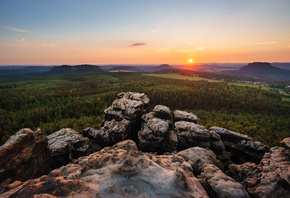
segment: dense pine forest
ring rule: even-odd
[[[199,123],[207,127],[218,126],[242,133],[254,138],[271,146],[280,145],[279,141],[290,135],[290,103],[286,101],[282,102],[281,96],[278,92],[260,90],[254,88],[233,86],[222,82],[194,81],[161,78],[145,76],[140,73],[120,73],[116,72],[103,74],[91,73],[64,75],[46,76],[6,81],[0,82],[0,145],[2,145],[9,137],[21,128],[28,128],[35,129],[39,126],[44,134],[49,134],[63,128],[68,127],[80,132],[87,127],[100,128],[103,117],[103,110],[109,106],[116,97],[119,92],[126,91],[134,91],[146,93],[150,99],[151,108],[158,104],[162,104],[174,109],[186,110],[195,113],[199,118]]]

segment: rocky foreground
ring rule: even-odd
[[[0,197],[161,197],[219,197],[223,198],[262,197],[290,197],[290,137],[285,139],[281,142],[284,147],[269,147],[244,135],[218,127],[212,127],[208,131],[204,126],[198,125],[198,119],[194,114],[178,110],[172,112],[168,107],[161,105],[154,106],[153,112],[149,112],[149,100],[147,96],[141,93],[128,92],[118,94],[118,98],[104,111],[105,117],[100,130],[87,128],[83,131],[84,137],[79,133],[69,128],[59,130],[46,137],[42,135],[40,129],[33,131],[29,129],[22,129],[10,138],[5,144],[0,147]],[[104,149],[97,152],[96,144]]]

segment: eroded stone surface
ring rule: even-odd
[[[237,198],[247,198],[251,197],[249,195],[243,186],[230,177],[225,174],[219,169],[215,166],[208,166],[204,168],[204,172],[202,172],[201,176],[201,180],[205,188],[206,188],[210,195],[214,197],[221,198],[230,198],[228,197]]]
[[[252,196],[257,198],[261,197],[265,198],[278,197],[289,197],[290,193],[290,160],[285,148],[279,147],[272,147],[270,152],[265,154],[264,157],[259,165],[256,165],[252,163],[246,163],[239,165],[230,165],[231,175],[245,187]]]
[[[198,147],[192,147],[185,150],[179,152],[177,155],[181,156],[191,165],[193,169],[195,174],[198,175],[202,172],[203,172],[205,167],[214,165],[222,169],[223,169],[223,166],[219,160],[217,160],[215,155],[211,150]]]
[[[24,196],[28,195],[32,197],[33,195],[41,196],[54,196],[69,197],[73,196],[78,197],[167,197],[209,197],[202,186],[192,173],[190,165],[182,158],[177,156],[154,156],[148,157],[138,150],[136,145],[132,140],[127,140],[117,144],[112,147],[107,147],[98,152],[92,154],[88,156],[82,157],[72,163],[62,167],[53,171],[47,176],[21,183],[10,187],[7,192],[1,195],[2,197],[17,196],[15,195]]]
[[[79,157],[83,155],[87,155],[93,152],[92,146],[90,142],[87,138],[83,138],[81,134],[80,134],[76,131],[70,128],[64,128],[47,136],[48,142],[48,146],[51,150],[52,160],[52,167],[55,168],[68,164],[71,160]],[[79,148],[76,146],[80,146]]]
[[[178,121],[180,122],[175,122],[175,130],[178,136],[179,141],[179,145],[181,149],[184,149],[196,146],[199,146],[205,148],[210,148],[210,134],[207,129],[203,126],[196,124],[192,122],[182,121]]]
[[[104,110],[105,116],[105,120],[108,121],[114,119],[120,121],[124,119],[128,120],[134,123],[134,122],[139,120],[143,114],[147,112],[148,110],[149,101],[148,97],[144,93],[130,92],[123,92],[119,94],[118,95],[118,99],[114,101],[113,102],[111,106]]]
[[[50,151],[47,145],[47,138],[40,133],[42,132],[38,129],[37,131],[33,131],[30,129],[26,128],[22,129],[8,139],[6,143],[0,147],[0,194],[4,186],[16,180],[24,181],[29,179],[38,177],[49,172],[50,168]]]
[[[153,110],[154,114],[155,112],[155,117],[166,120],[171,120],[171,116],[169,107],[162,105],[156,105]]]
[[[173,110],[173,116],[174,122],[183,121],[192,122],[196,124],[198,123],[198,119],[197,116],[191,113],[184,111],[179,110],[175,110],[174,112]]]
[[[138,144],[141,150],[145,151],[154,152],[163,149],[168,131],[169,131],[169,127],[168,123],[158,118],[153,118],[144,123],[141,129],[142,130],[138,132]]]

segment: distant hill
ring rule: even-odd
[[[105,72],[105,70],[101,69],[100,66],[90,65],[77,65],[75,66],[64,65],[60,66],[56,66],[52,68],[51,73],[62,74],[79,73],[97,72],[99,73],[101,72]]]
[[[3,75],[14,75],[27,74],[38,73],[50,71],[53,68],[50,66],[1,66],[0,69],[0,76]]]
[[[168,64],[163,64],[159,66],[140,66],[139,68],[144,71],[149,72],[155,72],[157,71],[164,70],[175,69]]]
[[[290,71],[288,70],[282,69],[274,66],[269,63],[263,62],[252,62],[254,63],[250,63],[246,66],[242,67],[237,71],[234,71],[229,74],[234,75],[238,75],[256,77],[261,77],[273,78],[290,79]]]
[[[133,66],[116,66],[112,68],[111,67],[110,71],[136,71],[137,72],[142,71],[138,68]]]
[[[254,63],[250,63],[246,66],[240,68],[239,71],[245,73],[253,74],[266,75],[272,75],[283,74],[288,71],[286,71],[277,67],[272,66],[270,63],[262,62],[252,62]]]

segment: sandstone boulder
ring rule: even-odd
[[[112,147],[107,147],[98,152],[92,154],[88,156],[82,157],[72,163],[55,170],[48,175],[37,179],[13,185],[6,192],[1,195],[3,197],[24,197],[28,195],[38,197],[50,197],[54,196],[61,197],[200,197],[209,197],[202,186],[192,173],[190,165],[180,157],[168,156],[154,156],[148,157],[138,150],[136,145],[132,140],[127,140],[117,144]]]
[[[156,105],[153,110],[154,114],[155,112],[155,117],[165,120],[170,120],[171,122],[171,116],[169,107],[162,105]]]
[[[178,152],[177,155],[183,157],[192,167],[195,174],[196,175],[200,175],[202,171],[203,172],[205,167],[210,166],[216,166],[220,168],[221,169],[223,169],[223,167],[222,163],[218,160],[217,160],[215,155],[211,150],[198,147],[192,147],[185,150]]]
[[[246,163],[239,165],[230,165],[230,171],[232,176],[244,186],[253,197],[258,198],[262,197],[265,198],[278,197],[284,198],[289,197],[290,193],[290,160],[285,148],[279,147],[272,147],[270,152],[265,154],[260,164],[256,165],[252,163]]]
[[[194,174],[199,176],[200,181],[211,198],[212,197],[218,197],[222,198],[235,197],[241,197],[239,198],[250,197],[244,187],[233,179],[222,172],[223,166],[221,162],[217,160],[215,154],[211,150],[198,147],[191,147],[176,154],[182,157],[192,166]]]
[[[236,132],[230,131],[226,129],[218,127],[211,127],[210,130],[220,135],[221,139],[225,146],[226,151],[230,152],[231,154],[231,160],[235,163],[239,164],[247,162],[253,162],[257,164],[259,164],[265,153],[265,152],[269,151],[269,147],[262,143],[254,140],[247,136]]]
[[[83,138],[81,134],[74,130],[69,128],[64,128],[47,136],[48,142],[48,146],[51,150],[52,160],[52,168],[56,168],[67,164],[73,159],[77,158],[81,156],[90,154],[93,150],[92,146],[90,142],[87,138]]]
[[[208,193],[211,197],[222,198],[250,198],[249,194],[247,192],[243,186],[230,177],[225,174],[219,169],[215,166],[206,166],[200,177],[201,182]]]
[[[196,146],[199,146],[205,148],[210,148],[210,134],[207,129],[203,126],[196,124],[192,122],[182,121],[178,121],[180,122],[175,122],[175,130],[178,136],[180,149],[184,149]]]
[[[105,116],[105,121],[109,121],[113,119],[120,121],[124,119],[131,121],[133,125],[133,123],[140,121],[142,115],[148,111],[149,100],[147,96],[143,93],[131,92],[123,92],[119,94],[118,95],[118,99],[117,99],[113,102],[111,106],[104,110]]]
[[[0,147],[0,194],[4,186],[16,180],[24,181],[33,178],[35,178],[48,173],[50,169],[50,151],[47,145],[47,139],[44,135],[43,137],[39,128],[37,131],[33,131],[30,129],[26,128],[22,129],[8,139],[6,143]]]
[[[196,124],[198,123],[198,119],[197,116],[191,113],[184,111],[179,110],[175,110],[174,112],[173,110],[173,116],[174,122],[183,121],[192,122]]]
[[[166,137],[169,130],[169,126],[168,123],[158,118],[153,118],[144,123],[141,129],[138,133],[138,144],[141,150],[143,151],[154,152],[158,152],[162,151],[164,146],[165,146],[166,141]]]

